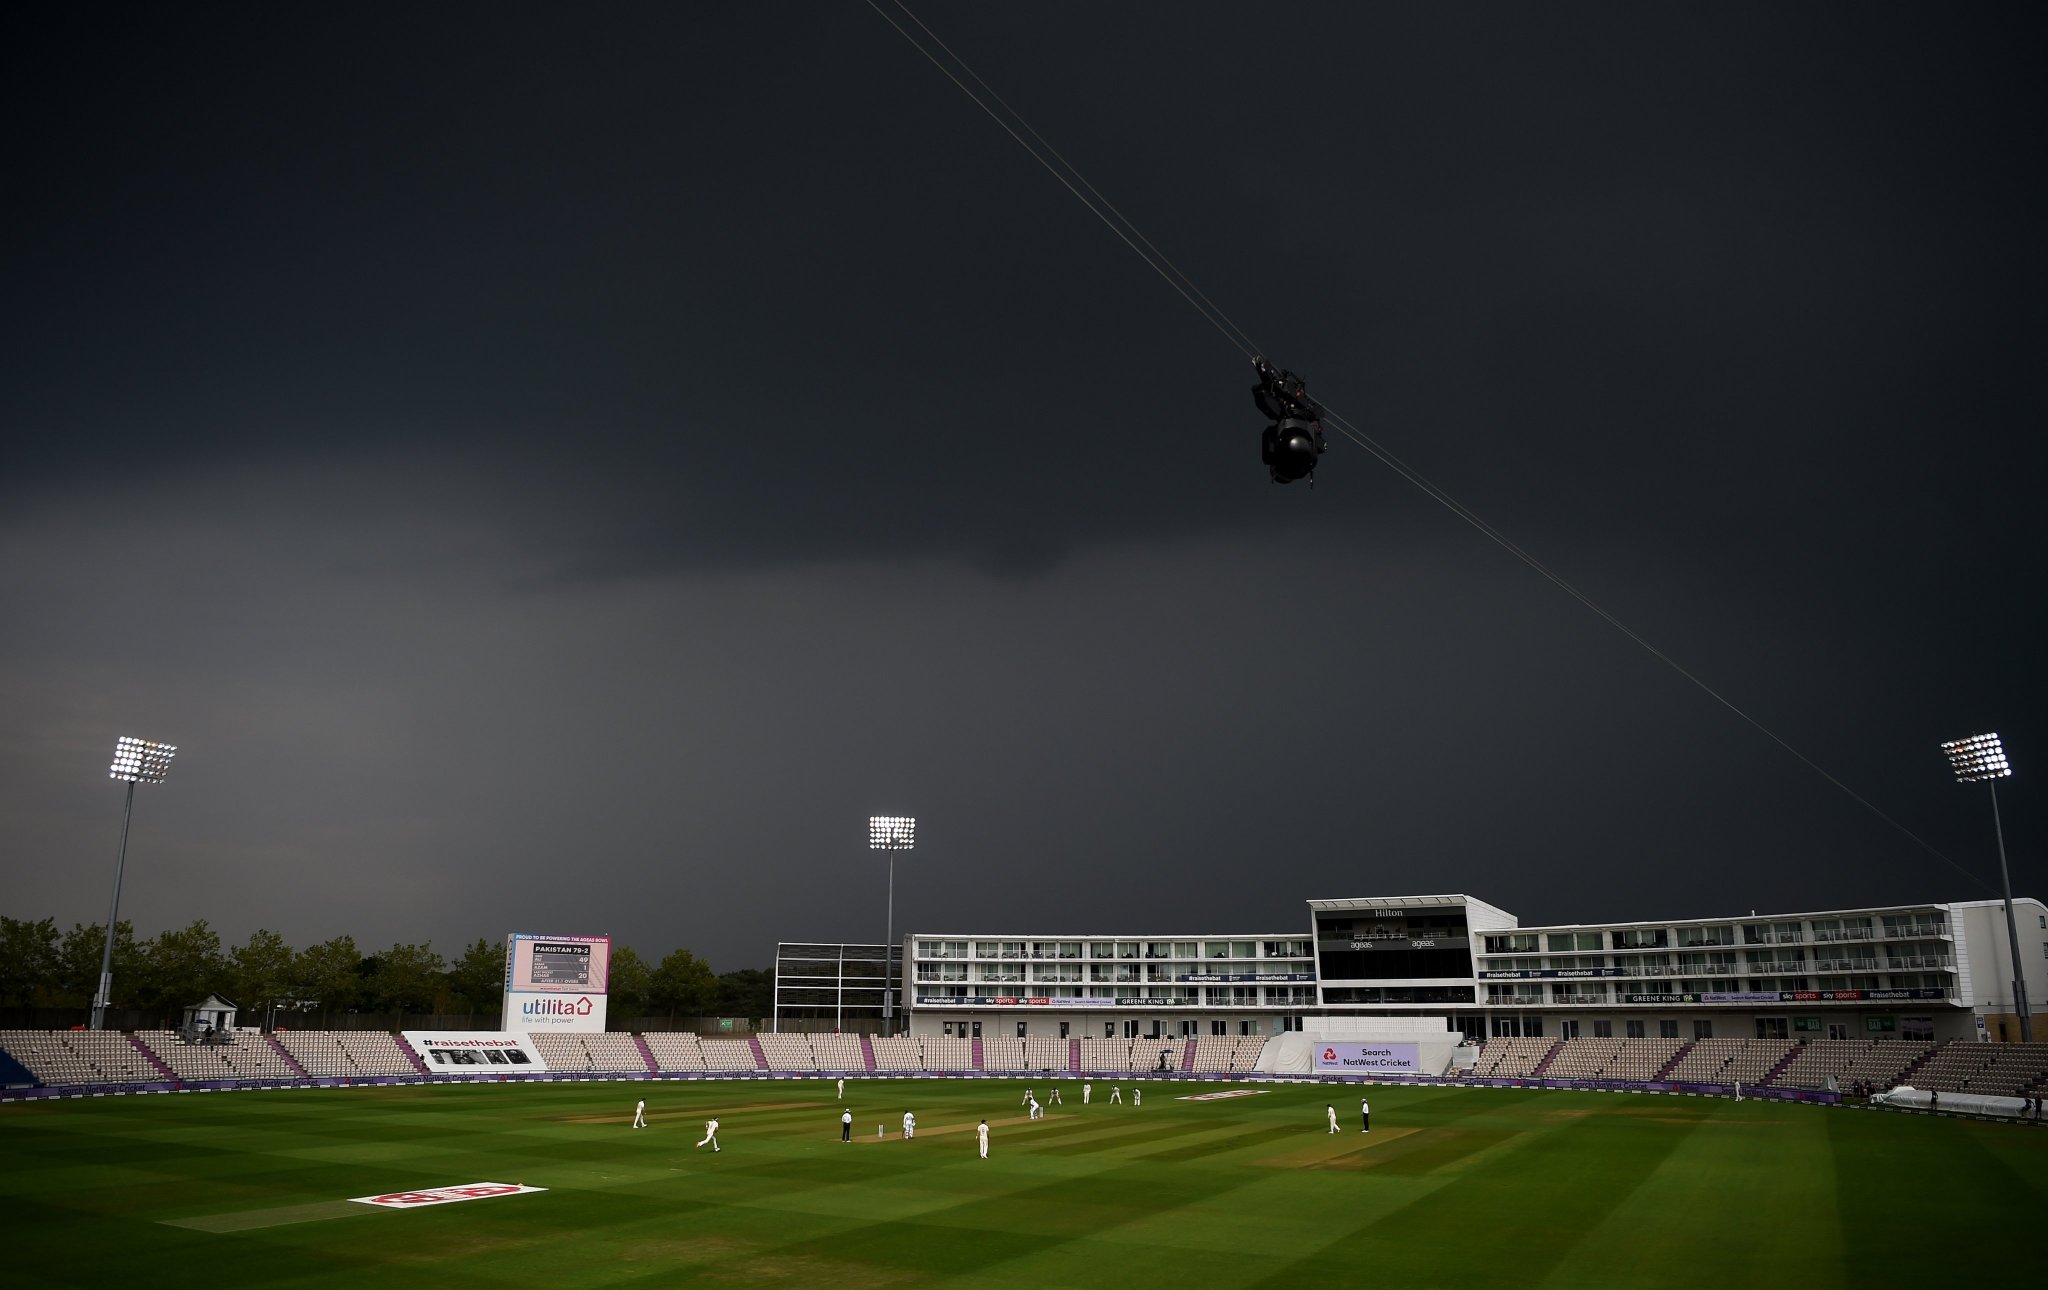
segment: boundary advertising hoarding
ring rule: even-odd
[[[499,1032],[438,1032],[404,1031],[401,1036],[433,1073],[452,1072],[473,1073],[478,1068],[490,1068],[505,1072],[520,1071],[543,1071],[549,1068],[526,1034]]]
[[[1422,1074],[1417,1043],[1399,1043],[1336,1041],[1325,1041],[1319,1043],[1316,1054],[1315,1070],[1384,1075]]]

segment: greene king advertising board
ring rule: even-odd
[[[506,1031],[604,1031],[606,1024],[610,939],[606,936],[550,935],[515,933],[508,935],[502,1025]]]
[[[1316,1069],[1320,1071],[1347,1072],[1369,1074],[1421,1074],[1418,1058],[1418,1045],[1414,1043],[1373,1043],[1322,1041],[1316,1051]]]

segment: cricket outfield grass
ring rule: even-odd
[[[1387,1086],[1371,1088],[1374,1132],[1358,1132],[1358,1089],[1279,1084],[1240,1098],[1181,1100],[1232,1086],[1145,1084],[1145,1105],[1081,1105],[1074,1082],[1040,1122],[1026,1121],[1022,1081],[850,1081],[855,1141],[843,1145],[831,1080],[443,1085],[105,1098],[0,1106],[0,1209],[6,1286],[255,1287],[741,1285],[1037,1287],[1442,1286],[1586,1287],[1938,1285],[2024,1253],[2048,1204],[2048,1129],[1861,1110],[1662,1096]],[[484,1181],[546,1189],[395,1211],[353,1199]],[[991,1122],[991,1159],[977,1159],[974,1124]],[[692,1148],[714,1115],[723,1152]],[[629,1128],[639,1098],[647,1098],[650,1128]],[[903,1111],[917,1113],[916,1140],[901,1140]],[[1324,1106],[1334,1099],[1341,1132],[1329,1134]]]

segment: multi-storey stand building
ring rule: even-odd
[[[1436,1017],[1469,1036],[1846,1038],[2019,1039],[2011,954],[2000,901],[1953,902],[1813,912],[1523,927],[1515,916],[1470,896],[1444,895],[1309,901],[1308,935],[914,934],[906,938],[911,1028],[919,1034],[1136,1037],[1279,1033],[1328,1017]],[[2048,999],[2048,910],[2036,899],[2015,900],[2029,999]]]

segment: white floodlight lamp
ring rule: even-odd
[[[1957,783],[1981,782],[2010,776],[2012,772],[1998,733],[1988,733],[1943,743],[1941,748],[1949,758]]]
[[[887,921],[885,925],[884,966],[885,976],[883,1010],[885,1025],[893,1032],[894,1006],[893,967],[895,958],[893,940],[893,872],[894,852],[915,849],[915,817],[870,816],[869,820],[870,834],[870,849],[889,852]]]
[[[1957,783],[1985,782],[1991,794],[2004,893],[2004,903],[2013,973],[2011,985],[2022,1042],[2032,1043],[2033,1034],[2010,881],[1997,798],[1996,780],[2012,776],[2012,772],[1998,733],[1985,733],[1942,743]]]
[[[161,784],[166,778],[170,764],[176,753],[176,746],[161,742],[124,736],[118,739],[115,755],[109,771],[111,779],[137,783]]]
[[[174,745],[157,741],[124,736],[118,738],[115,754],[109,770],[110,779],[127,783],[126,800],[116,876],[107,924],[99,988],[92,1001],[89,1025],[92,1030],[102,1029],[111,993],[111,960],[118,918],[118,907],[125,867],[125,853],[132,813],[135,784],[162,784],[177,750]]]
[[[871,816],[869,820],[870,832],[870,849],[875,850],[914,850],[916,821],[914,817],[899,817]]]

